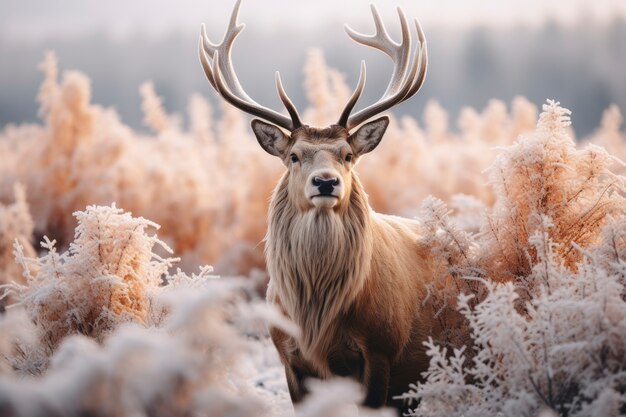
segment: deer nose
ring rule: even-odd
[[[312,181],[312,184],[317,187],[321,195],[331,195],[334,189],[339,183],[339,179],[335,177],[326,179],[318,176],[315,176]]]

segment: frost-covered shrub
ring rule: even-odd
[[[15,281],[22,282],[22,278],[21,267],[14,262],[13,247],[14,241],[18,241],[27,255],[31,256],[35,253],[31,243],[34,225],[29,209],[24,188],[17,184],[14,187],[14,202],[7,204],[0,203],[0,285]]]
[[[563,416],[619,416],[626,405],[626,302],[623,297],[624,286],[618,277],[609,273],[598,264],[596,254],[586,256],[577,272],[573,273],[561,263],[556,254],[558,247],[546,234],[533,236],[537,251],[544,254],[526,279],[540,283],[536,296],[524,304],[523,312],[517,309],[518,290],[512,282],[496,285],[483,281],[490,294],[472,309],[469,304],[471,296],[462,296],[459,301],[461,311],[468,321],[472,331],[474,354],[468,360],[463,349],[455,349],[452,355],[432,342],[427,346],[431,361],[425,382],[414,386],[405,398],[421,400],[413,414],[417,416],[498,416],[538,415],[541,410],[548,408]]]
[[[258,298],[249,281],[216,278],[209,267],[201,268],[200,274],[190,276],[180,271],[169,274],[174,258],[163,258],[156,253],[159,247],[168,249],[150,230],[159,226],[142,218],[135,218],[113,206],[90,206],[83,212],[75,212],[78,222],[74,240],[65,253],[57,253],[53,242],[45,238],[43,245],[47,252],[39,258],[27,258],[20,243],[16,243],[16,257],[27,279],[25,285],[13,284],[7,288],[16,294],[19,302],[10,306],[7,314],[0,317],[0,414],[18,416],[64,415],[130,416],[135,415],[168,416],[208,415],[212,416],[267,415],[273,410],[273,393],[256,385],[261,366],[268,361],[278,362],[277,355],[269,347],[266,326],[268,322],[291,334],[297,332],[293,325]]]
[[[604,111],[599,128],[587,139],[590,142],[603,147],[614,157],[620,161],[619,165],[615,170],[622,175],[626,173],[626,147],[626,135],[621,129],[623,122],[623,117],[621,112],[617,105],[613,104]]]
[[[38,264],[37,275],[26,269],[28,279],[25,285],[12,287],[21,298],[0,320],[0,414],[21,417],[52,415],[73,416],[241,416],[285,416],[292,414],[281,364],[267,334],[268,323],[296,336],[299,329],[257,296],[250,280],[214,277],[209,267],[202,268],[199,274],[190,276],[179,270],[171,275],[168,270],[174,259],[164,259],[155,254],[156,247],[163,244],[147,231],[158,226],[142,218],[135,218],[113,206],[93,206],[76,214],[78,221],[75,239],[66,253],[57,253],[49,240],[44,242],[49,251],[40,258],[26,260],[16,244],[16,255],[22,266]],[[363,398],[361,387],[354,382],[337,380],[327,384],[311,382],[312,395],[298,410],[298,415],[313,417],[344,416],[347,409],[356,411]],[[360,409],[359,415],[394,415]]]
[[[85,211],[74,214],[78,221],[74,241],[65,253],[58,253],[54,242],[45,237],[42,246],[46,252],[41,258],[29,256],[18,239],[15,243],[15,256],[17,264],[22,266],[25,284],[13,283],[5,285],[5,291],[16,298],[34,324],[39,342],[34,346],[21,348],[24,354],[11,364],[17,368],[29,368],[27,372],[36,373],[45,368],[48,356],[53,353],[63,339],[72,334],[82,334],[99,340],[122,323],[133,322],[148,325],[153,321],[153,300],[175,258],[163,258],[155,253],[157,245],[169,252],[168,247],[154,235],[148,235],[146,228],[159,228],[156,224],[141,218],[135,218],[114,206],[90,206]]]
[[[603,268],[608,273],[617,277],[623,286],[622,295],[626,300],[626,217],[623,216],[618,218],[610,218],[607,223],[603,228],[601,241],[597,246],[593,248],[594,258],[594,262]]]
[[[460,346],[468,341],[469,331],[465,320],[458,310],[456,299],[459,293],[466,293],[479,294],[481,289],[475,281],[465,280],[464,277],[474,275],[478,272],[477,263],[477,253],[478,247],[471,234],[459,228],[451,211],[442,201],[432,197],[427,197],[422,204],[419,219],[422,223],[423,237],[422,244],[429,249],[430,266],[429,271],[433,276],[426,288],[427,294],[425,298],[419,301],[431,319],[423,322],[423,326],[430,325],[426,333],[432,335],[437,342],[445,346]]]
[[[21,279],[23,268],[28,282],[11,285],[23,303],[0,316],[0,414],[35,415],[283,415],[290,408],[282,370],[257,318],[277,319],[277,313],[240,300],[249,295],[240,284],[214,287],[207,268],[194,278],[180,272],[168,276],[170,262],[156,237],[144,233],[155,224],[115,210],[111,203],[163,225],[160,237],[182,257],[181,266],[186,272],[210,261],[222,272],[260,277],[255,284],[263,291],[262,241],[270,192],[284,167],[259,149],[241,112],[224,103],[218,118],[207,101],[197,94],[189,102],[189,128],[185,131],[180,116],[168,114],[152,83],[141,86],[146,124],[153,134],[137,133],[122,123],[114,110],[91,104],[89,80],[79,72],[66,72],[60,81],[55,58],[49,54],[42,65],[45,76],[39,95],[43,125],[6,126],[0,135],[0,200],[9,205],[0,206],[0,284]],[[623,300],[626,295],[626,233],[623,177],[624,166],[610,166],[626,150],[619,109],[611,106],[590,142],[605,146],[611,154],[593,145],[576,148],[566,110],[551,102],[545,107],[536,132],[537,108],[523,98],[516,98],[510,108],[494,99],[482,111],[463,109],[454,132],[447,112],[434,101],[427,106],[422,122],[411,116],[392,118],[384,141],[372,156],[362,159],[357,169],[376,211],[422,218],[425,244],[430,245],[434,283],[420,302],[431,312],[433,340],[427,348],[433,360],[426,379],[406,398],[421,399],[416,415],[535,415],[543,409],[563,415],[614,415],[624,407],[623,352]],[[304,83],[312,106],[303,113],[310,124],[334,123],[350,92],[341,73],[327,67],[320,52],[311,52]],[[309,416],[343,414],[346,402],[358,403],[361,397],[354,385],[337,381],[329,385],[312,385],[313,395],[300,411]],[[59,244],[45,239],[39,258],[29,245],[34,236],[53,236]],[[8,262],[11,244],[17,235],[19,268]],[[70,214],[93,204],[106,206],[90,208],[73,219]],[[16,183],[25,184],[26,197],[13,189]],[[491,188],[482,173],[500,155],[489,171]],[[117,403],[107,402],[110,397],[123,398]]]
[[[221,100],[221,115],[216,117],[210,104],[197,94],[189,98],[189,128],[183,129],[181,115],[169,115],[152,82],[140,86],[145,123],[155,133],[150,135],[134,131],[122,123],[115,111],[92,104],[89,80],[77,71],[67,71],[61,78],[54,55],[48,54],[41,66],[45,76],[38,97],[43,125],[6,126],[0,135],[0,199],[11,200],[15,181],[25,185],[37,236],[54,236],[62,250],[72,241],[75,224],[70,214],[92,204],[109,205],[114,202],[124,209],[153,220],[162,226],[160,235],[183,259],[181,266],[190,271],[198,264],[211,263],[222,273],[245,273],[264,266],[261,242],[265,233],[268,198],[284,167],[259,148],[242,113]],[[383,213],[417,216],[422,199],[431,194],[449,204],[459,192],[471,196],[489,206],[496,200],[482,173],[496,157],[496,146],[510,145],[519,135],[533,131],[537,117],[537,106],[518,96],[512,101],[509,112],[504,102],[493,100],[481,111],[465,108],[458,119],[458,133],[451,128],[450,117],[442,107],[434,102],[427,105],[421,124],[414,116],[393,117],[384,139],[373,155],[362,160],[357,168],[374,208]],[[311,125],[327,125],[335,122],[351,91],[342,74],[327,66],[321,53],[314,50],[309,54],[303,83],[311,106],[302,113]],[[608,148],[615,155],[624,159],[624,134],[620,130],[621,117],[616,106],[606,111],[600,130],[590,139]],[[476,229],[480,225],[476,223],[466,227]]]
[[[503,150],[490,170],[496,193],[496,203],[485,219],[482,233],[468,239],[441,221],[437,229],[444,255],[435,257],[439,262],[451,258],[451,264],[466,265],[464,257],[458,258],[460,248],[471,247],[467,240],[477,245],[474,272],[465,268],[466,279],[487,291],[481,294],[475,287],[461,287],[457,307],[470,326],[471,345],[446,347],[431,339],[426,347],[431,360],[423,382],[415,384],[403,397],[410,402],[418,400],[412,416],[535,416],[547,410],[561,416],[619,416],[626,410],[626,212],[624,179],[609,171],[611,157],[602,149],[590,145],[578,151],[566,130],[569,112],[550,101],[541,116],[536,133],[519,139],[515,144]],[[430,208],[436,218],[445,218],[445,208],[439,202]]]
[[[365,396],[362,386],[352,380],[335,378],[337,379],[326,381],[310,380],[308,386],[310,390],[310,394],[306,397],[302,404],[297,407],[297,417],[393,417],[397,415],[397,411],[389,409],[375,410],[355,406],[361,404]]]
[[[115,202],[122,208],[155,221],[162,226],[161,237],[180,254],[185,254],[183,268],[190,270],[209,261],[214,263],[227,257],[231,267],[220,269],[246,273],[253,267],[263,267],[262,250],[254,250],[264,236],[267,204],[274,182],[269,179],[280,176],[281,164],[259,150],[241,113],[225,104],[222,119],[213,124],[205,122],[211,117],[211,108],[204,99],[194,96],[189,109],[192,126],[189,132],[182,131],[176,117],[165,113],[163,106],[150,84],[141,86],[147,125],[157,133],[151,136],[134,132],[122,123],[115,111],[91,104],[89,81],[84,75],[71,71],[64,74],[60,82],[56,59],[49,53],[42,65],[45,77],[39,93],[40,113],[44,125],[7,126],[0,135],[0,198],[8,200],[12,197],[13,183],[18,182],[25,184],[37,235],[54,236],[60,248],[64,250],[72,239],[76,224],[70,214],[92,204],[108,205]],[[268,180],[261,183],[255,180],[261,171]],[[211,239],[220,234],[224,239]]]
[[[40,259],[25,256],[22,244],[16,243],[16,261],[22,266],[26,280],[24,285],[15,284],[10,287],[42,333],[41,337],[52,351],[63,338],[72,333],[80,333],[100,340],[104,334],[123,322],[135,322],[148,324],[151,298],[175,259],[161,257],[154,253],[156,244],[170,251],[155,235],[148,235],[146,229],[159,227],[155,224],[142,218],[135,218],[114,206],[108,207],[89,206],[84,212],[74,213],[78,221],[75,239],[66,252],[59,254],[54,242],[45,237],[42,246],[47,252]]]
[[[513,145],[502,150],[487,172],[497,197],[492,212],[483,224],[482,232],[485,238],[482,263],[492,279],[506,279],[527,275],[537,259],[536,251],[529,239],[533,234],[547,232],[553,242],[558,243],[561,259],[573,269],[582,256],[571,243],[586,247],[600,242],[602,227],[610,216],[622,216],[626,211],[623,195],[624,179],[609,170],[614,159],[602,148],[592,145],[577,149],[567,130],[570,112],[553,101],[548,101],[538,123],[536,132],[522,137]],[[544,230],[542,217],[549,217],[552,223],[550,230]]]
[[[254,375],[259,374],[262,358],[244,360],[257,354],[258,338],[252,338],[251,322],[267,315],[264,304],[245,305],[244,284],[236,280],[201,279],[192,286],[190,281],[163,291],[154,301],[169,311],[157,326],[144,326],[137,323],[122,324],[102,338],[100,344],[92,338],[76,334],[65,338],[50,359],[50,363],[44,374],[36,377],[0,375],[0,409],[4,415],[23,416],[61,415],[66,416],[130,416],[139,415],[162,416],[267,416],[272,409],[268,396],[255,385]],[[266,349],[263,354],[274,353]]]
[[[160,235],[183,259],[181,266],[190,271],[198,264],[211,263],[222,273],[245,273],[264,266],[261,242],[265,233],[268,199],[284,167],[279,161],[263,152],[252,135],[245,117],[240,111],[221,101],[221,116],[215,117],[209,103],[199,95],[191,96],[189,107],[189,129],[184,129],[179,115],[167,114],[165,104],[150,82],[140,86],[145,124],[155,133],[147,134],[136,132],[124,125],[115,111],[91,103],[90,83],[86,76],[74,71],[59,74],[56,58],[49,53],[41,66],[45,76],[38,97],[43,125],[6,126],[0,135],[0,199],[10,200],[14,182],[25,184],[37,236],[53,236],[62,250],[72,241],[75,224],[70,214],[92,204],[107,205],[116,202],[119,207],[155,221],[162,226]],[[382,212],[415,216],[422,199],[431,194],[449,203],[456,193],[463,192],[489,204],[494,198],[480,175],[494,157],[493,144],[509,144],[518,133],[528,130],[536,116],[535,106],[522,99],[515,99],[509,115],[503,102],[492,101],[482,113],[474,111],[459,134],[449,130],[447,113],[435,103],[428,105],[423,127],[412,117],[393,118],[385,139],[372,157],[364,158],[357,168],[375,209]],[[326,65],[320,51],[312,51],[305,66],[304,86],[311,106],[303,112],[305,121],[313,125],[327,125],[335,122],[351,91],[343,75]]]

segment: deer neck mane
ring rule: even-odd
[[[268,233],[266,239],[266,257],[271,280],[270,292],[279,296],[281,304],[288,316],[301,327],[300,348],[305,355],[321,358],[325,357],[334,336],[333,326],[337,323],[336,318],[348,309],[362,289],[369,272],[372,249],[371,215],[367,197],[357,176],[353,172],[352,187],[347,208],[342,211],[312,209],[303,213],[290,202],[288,194],[288,175],[284,175],[274,193],[270,206]]]

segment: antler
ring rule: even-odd
[[[279,72],[276,72],[275,82],[278,94],[289,114],[290,118],[259,104],[247,95],[243,89],[235,73],[232,63],[231,50],[236,38],[246,26],[237,22],[241,0],[238,0],[234,6],[228,28],[221,43],[216,45],[209,41],[204,24],[202,26],[199,44],[199,57],[206,76],[209,82],[218,93],[228,102],[243,111],[263,119],[291,131],[295,130],[302,125],[297,110],[283,88]]]
[[[365,65],[362,61],[359,81],[355,90],[345,107],[337,124],[350,129],[360,124],[374,116],[406,100],[416,94],[421,87],[425,79],[428,64],[426,43],[424,34],[419,23],[416,19],[415,24],[418,37],[418,44],[411,62],[411,36],[407,20],[402,10],[398,7],[398,13],[400,21],[402,38],[399,45],[391,39],[385,28],[377,9],[372,3],[371,8],[376,30],[375,34],[370,36],[358,33],[346,25],[345,29],[349,37],[356,42],[373,48],[378,49],[390,57],[394,64],[394,68],[391,79],[385,92],[377,102],[363,109],[351,116],[349,116],[364,89],[366,74]]]

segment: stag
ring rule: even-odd
[[[420,301],[425,295],[429,277],[428,250],[421,242],[420,224],[416,221],[374,212],[354,168],[359,159],[376,148],[390,123],[387,116],[369,120],[416,94],[424,82],[427,66],[427,50],[423,32],[416,19],[417,47],[412,51],[412,31],[403,11],[398,8],[402,39],[398,44],[390,38],[375,7],[371,7],[376,30],[374,36],[360,34],[346,26],[347,34],[356,42],[382,51],[393,61],[394,67],[387,89],[378,101],[353,114],[353,110],[365,87],[366,65],[361,63],[359,80],[336,124],[321,129],[303,124],[296,108],[285,92],[278,71],[275,79],[277,92],[290,117],[260,105],[247,95],[236,76],[231,59],[232,44],[244,27],[237,23],[240,4],[239,0],[234,7],[226,34],[220,44],[210,43],[203,25],[200,37],[199,57],[209,83],[230,104],[258,118],[251,121],[252,129],[261,147],[270,154],[279,157],[287,168],[271,197],[265,252],[270,279],[267,294],[268,302],[275,305],[302,329],[297,338],[275,328],[269,330],[284,366],[290,394],[294,403],[301,401],[307,392],[305,378],[326,378],[336,375],[353,377],[362,383],[366,391],[364,405],[375,408],[390,404],[402,410],[403,405],[393,397],[404,392],[429,364],[422,345],[431,327],[432,313],[425,310]]]

